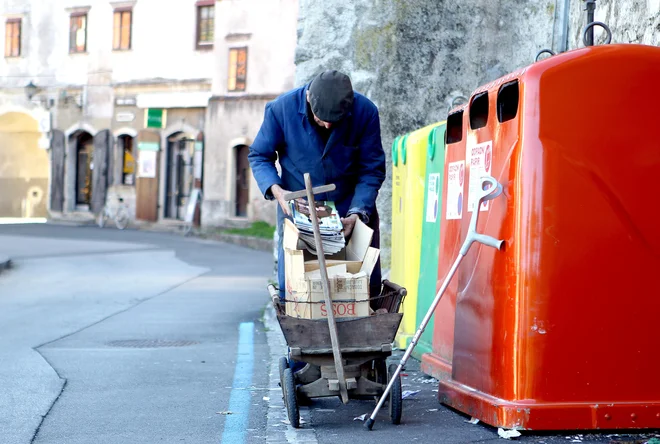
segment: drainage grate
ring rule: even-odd
[[[153,348],[176,347],[184,347],[198,344],[200,342],[183,340],[119,340],[108,342],[107,345],[111,347],[134,348]]]

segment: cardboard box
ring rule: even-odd
[[[330,285],[331,297],[333,301],[333,312],[337,318],[370,316],[369,291],[370,276],[379,255],[379,250],[370,246],[373,236],[373,231],[358,219],[350,240],[345,248],[338,254],[326,257],[326,264]],[[324,297],[317,257],[309,253],[298,237],[298,231],[292,222],[285,220],[283,245],[285,258],[286,300],[286,315],[308,319],[326,319],[327,315],[325,304],[321,303]]]

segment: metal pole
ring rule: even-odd
[[[596,4],[596,0],[586,0],[587,21],[587,25],[593,22],[595,13]],[[593,26],[587,31],[587,46],[594,46],[594,31]]]

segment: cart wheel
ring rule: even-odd
[[[280,384],[283,389],[284,387],[284,370],[288,368],[289,368],[288,358],[284,357],[280,357],[279,362],[279,368]]]
[[[401,420],[403,404],[402,393],[401,377],[399,374],[391,389],[389,396],[389,412],[392,423],[396,425],[400,424]],[[388,375],[392,375],[394,374],[397,368],[397,364],[390,364],[388,371]],[[387,380],[391,379],[391,376]]]
[[[284,399],[290,424],[295,428],[300,428],[300,422],[299,411],[296,394],[296,390],[293,373],[291,368],[286,368],[283,373],[283,384]]]

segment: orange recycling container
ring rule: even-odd
[[[461,231],[464,202],[464,183],[466,175],[465,154],[466,139],[462,132],[467,116],[463,105],[450,112],[445,131],[445,153],[442,192],[440,219],[440,234],[437,281],[436,288],[437,292],[459,253],[462,244]],[[432,328],[433,328],[432,351],[421,356],[421,363],[422,371],[438,379],[443,380],[451,376],[451,367],[454,337],[454,322],[456,298],[458,285],[455,277],[450,283],[434,312]]]
[[[477,231],[506,241],[502,252],[475,243],[459,268],[445,306],[438,307],[433,347],[435,358],[424,365],[446,372],[438,387],[440,401],[496,427],[538,430],[660,428],[660,330],[657,326],[660,309],[660,211],[655,194],[660,170],[660,138],[654,133],[660,120],[660,48],[640,45],[605,45],[580,49],[553,56],[475,90],[465,110],[457,110],[448,118],[442,230],[440,282],[466,235],[472,211],[481,211]],[[503,186],[503,195],[478,208],[474,208],[479,175],[492,174]],[[465,175],[462,184],[451,172],[464,161]],[[453,337],[440,326],[445,318],[453,322]]]

